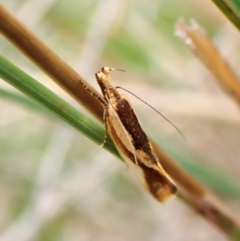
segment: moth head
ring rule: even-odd
[[[106,89],[111,88],[113,87],[111,82],[110,71],[116,70],[121,71],[125,71],[123,70],[112,68],[110,68],[106,66],[101,68],[101,71],[97,72],[96,74],[96,78],[99,85],[101,89],[103,94],[107,93],[106,92]]]
[[[111,71],[116,71],[114,70],[118,71],[127,72],[124,70],[113,68],[111,68],[106,66],[101,69],[102,73],[106,74],[104,75],[109,75],[110,70]]]
[[[111,80],[109,73],[111,70],[112,69],[108,67],[104,67],[100,69],[102,70],[98,72],[97,71],[96,76],[97,80],[99,84],[101,84],[105,85],[105,88],[108,84],[109,83],[110,85],[110,78]]]
[[[113,69],[106,66],[104,66],[104,68],[103,66],[101,70],[102,72],[103,73],[106,75],[109,75],[109,72],[113,70]]]
[[[109,73],[112,70],[108,67],[104,67],[100,69],[102,70],[96,73],[96,78],[99,85],[104,96],[105,94],[107,89],[112,86],[111,79]]]

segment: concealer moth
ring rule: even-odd
[[[129,101],[125,95],[119,93],[117,89],[111,83],[110,71],[115,70],[114,68],[104,67],[100,71],[96,73],[96,78],[102,92],[105,101],[100,100],[104,108],[104,114],[103,118],[106,128],[107,133],[108,133],[122,158],[139,179],[142,184],[154,198],[161,202],[163,202],[175,196],[177,192],[177,189],[174,183],[161,165],[151,145],[147,136],[143,130],[133,109]]]

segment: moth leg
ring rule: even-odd
[[[98,100],[103,106],[105,106],[105,102],[97,95],[91,90],[81,81],[80,81],[84,89],[86,89],[91,95],[92,96]]]
[[[105,120],[106,120],[106,114],[107,110],[106,103],[100,98],[92,91],[84,84],[81,82],[82,85],[91,95],[92,96],[98,100],[99,100],[99,101],[103,107],[104,110],[103,115],[103,119],[105,124],[106,130],[104,137],[103,143],[99,146],[101,147],[105,147],[104,146],[107,141],[107,128]]]
[[[108,138],[107,133],[107,127],[106,122],[107,110],[107,106],[104,106],[103,119],[105,126],[105,133],[103,141],[101,145],[100,146],[101,148],[105,146],[103,145],[105,145],[107,141],[107,136]]]

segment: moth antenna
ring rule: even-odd
[[[141,101],[155,111],[160,115],[169,123],[176,129],[186,142],[186,140],[187,140],[183,134],[178,128],[177,126],[176,126],[166,117],[156,109],[152,106],[143,100],[133,93],[126,89],[119,86],[114,87],[117,88],[119,88],[129,93]]]
[[[126,70],[119,69],[113,68],[109,68],[110,71],[115,71],[116,70],[117,71],[126,72]]]

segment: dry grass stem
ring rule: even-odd
[[[178,185],[179,191],[181,198],[191,205],[200,214],[205,218],[210,221],[221,230],[228,234],[232,233],[233,231],[240,230],[240,223],[220,201],[215,197],[213,193],[198,182],[194,179],[186,172],[180,167],[163,151],[153,142],[152,143],[154,148],[157,155],[166,171],[174,178]]]
[[[2,6],[0,4],[0,29],[1,33],[35,63],[48,75],[59,85],[67,91],[75,100],[83,105],[93,114],[100,120],[102,120],[102,112],[103,112],[101,104],[96,99],[91,96],[89,92],[85,90],[80,82],[80,79],[91,91],[93,89],[85,80],[56,54],[37,37],[22,24]],[[95,93],[101,97],[98,92],[94,90]]]
[[[220,86],[240,105],[240,86],[238,78],[222,55],[219,52],[212,41],[206,34],[203,28],[194,21],[192,21],[190,26],[181,19],[176,26],[176,33],[184,42],[202,61],[206,66],[214,75]]]

